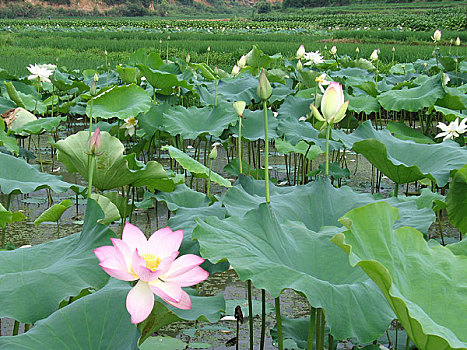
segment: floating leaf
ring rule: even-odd
[[[46,210],[34,221],[34,225],[38,225],[43,222],[58,222],[58,221],[66,210],[67,209],[73,206],[73,204],[71,200],[70,199],[66,199],[61,202],[56,204],[55,204]]]
[[[348,230],[335,236],[332,240],[348,254],[351,265],[360,267],[378,284],[410,338],[418,348],[427,350],[450,349],[467,349],[467,319],[461,311],[467,309],[467,295],[465,291],[465,281],[467,277],[467,257],[454,255],[448,248],[441,246],[430,248],[421,233],[412,228],[404,227],[393,229],[393,225],[398,216],[398,210],[385,203],[375,203],[351,211],[340,220]]]

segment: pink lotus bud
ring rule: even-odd
[[[272,94],[272,88],[267,77],[265,72],[262,68],[259,78],[259,82],[257,88],[257,96],[263,101],[268,99]]]
[[[89,149],[91,154],[95,155],[99,155],[98,154],[102,146],[102,138],[99,127],[97,127],[89,140],[88,145]]]

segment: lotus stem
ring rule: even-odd
[[[211,175],[212,165],[212,161],[213,160],[209,159],[209,174],[207,182],[207,194],[208,198],[210,194]]]
[[[249,320],[249,334],[250,340],[249,338],[250,346],[250,350],[253,350],[254,344],[254,334],[253,315],[252,294],[252,285],[251,280],[247,280],[247,292],[248,300]]]
[[[218,79],[215,79],[215,97],[214,106],[217,107],[218,103]]]
[[[89,138],[91,138],[92,134],[92,129],[93,119],[92,115],[93,107],[93,102],[94,98],[91,98],[90,114],[89,116],[90,120],[89,129]]]
[[[24,325],[24,332],[25,332],[29,331],[31,324],[27,323]]]
[[[439,210],[436,214],[436,215],[438,226],[440,237],[441,237],[442,245],[445,246],[444,235],[442,225],[441,218]]]
[[[324,313],[322,308],[318,308],[317,310],[316,323],[316,349],[319,350],[324,350],[324,340],[325,326],[324,328],[325,322],[325,318]]]
[[[328,334],[328,350],[332,350],[333,348],[333,343],[334,339],[332,335],[330,334]]]
[[[18,335],[19,327],[19,322],[16,320],[15,320],[12,334],[13,336],[17,336]]]
[[[239,114],[239,129],[237,147],[238,156],[239,164],[239,169],[241,175],[243,173],[242,160],[242,118]]]
[[[410,339],[407,333],[406,347],[404,348],[407,350],[409,350],[410,346]]]
[[[90,155],[88,159],[88,197],[89,199],[92,193],[92,188],[93,178],[95,163],[95,155]]]
[[[398,196],[399,188],[399,183],[396,182],[395,185],[394,191],[394,195],[397,199]]]
[[[283,350],[283,343],[282,326],[282,322],[280,310],[280,294],[279,296],[275,298],[275,304],[276,318],[277,330],[278,344],[278,348],[279,350]]]
[[[269,171],[268,167],[269,161],[268,162],[269,152],[269,144],[268,131],[267,100],[263,100],[264,120],[265,142],[265,156],[264,160],[265,172],[265,180],[266,198],[266,202],[270,204],[269,176]]]
[[[326,150],[325,155],[326,159],[325,168],[325,175],[329,175],[329,143],[331,132],[332,125],[328,125],[327,127],[326,138]]]
[[[307,345],[306,349],[309,350],[313,350],[315,333],[316,327],[316,308],[312,307],[310,309],[310,318],[308,336]]]
[[[260,346],[260,350],[264,350],[265,340],[265,334],[266,314],[266,309],[265,298],[266,300],[265,290],[263,289],[261,290],[262,302],[262,308],[261,325],[261,329]]]
[[[1,248],[3,249],[5,248],[6,232],[6,227],[7,226],[3,227],[2,231],[1,244]],[[7,195],[7,202],[5,208],[8,211],[10,207],[11,199],[11,193]]]

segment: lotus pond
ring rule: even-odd
[[[294,59],[266,54],[256,47],[239,59],[232,72],[178,58],[162,59],[159,52],[136,51],[125,65],[78,71],[50,65],[31,65],[23,78],[0,69],[0,202],[1,249],[0,254],[0,349],[320,349],[467,349],[467,247],[463,238],[467,230],[467,149],[465,145],[467,98],[467,63],[462,55],[442,55],[438,47],[442,33],[433,33],[433,58],[391,65],[388,73],[381,73],[377,48],[369,58],[351,58],[332,48],[326,60],[319,53],[299,48]]]

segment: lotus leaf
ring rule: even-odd
[[[116,205],[107,197],[99,194],[94,193],[91,194],[91,198],[96,201],[99,205],[104,214],[104,218],[98,220],[98,223],[105,225],[108,225],[113,222],[121,219],[120,214],[118,209]],[[128,214],[130,211],[128,209]]]
[[[101,190],[116,188],[126,185],[159,187],[168,177],[161,164],[154,161],[150,161],[145,165],[135,160],[135,154],[131,155],[123,156],[124,147],[120,140],[112,136],[106,132],[101,132],[102,140],[102,154],[96,157],[97,164],[93,178],[93,185]],[[58,159],[65,164],[68,171],[72,173],[79,172],[86,180],[88,177],[88,143],[89,135],[88,131],[81,131],[55,143],[55,147],[59,150]]]
[[[261,110],[252,111],[248,110],[245,110],[243,115],[242,126],[242,137],[247,140],[251,141],[255,141],[260,139],[264,140],[264,112]],[[268,134],[270,139],[278,137],[277,133],[278,119],[274,117],[272,111],[268,110]],[[238,135],[238,125],[233,126],[235,127],[231,127],[232,131],[235,135]]]
[[[10,224],[8,223],[18,222],[23,220],[26,218],[24,214],[20,212],[14,212],[7,210],[3,206],[0,202],[0,226],[1,228],[5,228],[7,223]]]
[[[413,228],[405,227],[393,229],[393,225],[399,215],[398,210],[387,203],[375,203],[350,211],[340,221],[348,230],[335,236],[332,240],[347,253],[352,266],[361,267],[376,283],[380,287],[399,320],[411,339],[418,348],[427,350],[456,349],[467,349],[467,319],[463,310],[467,310],[467,296],[465,282],[467,275],[467,256],[456,256],[448,248],[441,246],[429,247],[422,234]]]
[[[7,133],[5,131],[5,125],[4,121],[0,117],[0,146],[4,146],[6,150],[15,154],[18,154],[19,150],[19,146],[18,146],[16,138],[12,137],[9,137]]]
[[[164,112],[164,120],[165,130],[172,135],[181,135],[183,139],[195,139],[202,135],[208,134],[218,138],[229,126],[237,123],[238,117],[231,104],[224,102],[215,107],[206,107],[198,108],[194,106],[187,108],[181,106],[177,106]]]
[[[184,169],[188,171],[196,177],[203,178],[209,178],[209,168],[192,158],[187,154],[180,150],[172,146],[163,146],[162,149],[169,151],[170,157],[176,160]],[[215,172],[211,171],[210,180],[222,186],[227,187],[232,187],[230,181],[224,178]]]
[[[463,119],[467,117],[466,115],[454,110],[442,107],[435,105],[434,108],[437,112],[439,112],[445,117],[447,121],[451,122],[455,120],[457,118]]]
[[[62,181],[60,177],[40,172],[37,167],[26,163],[23,159],[14,157],[6,154],[0,153],[0,164],[3,164],[0,168],[0,188],[2,193],[6,194],[31,193],[37,190],[45,188],[50,188],[53,192],[62,193],[71,189],[76,193],[80,193],[83,187]]]
[[[151,98],[145,90],[134,84],[117,86],[107,90],[88,102],[86,109],[86,114],[95,118],[107,119],[116,117],[123,120],[129,117],[134,117],[138,114],[147,112],[151,106]]]
[[[379,95],[377,99],[383,108],[389,111],[399,111],[403,110],[411,112],[416,112],[420,110],[434,105],[437,100],[445,95],[445,93],[441,84],[441,79],[440,74],[429,79],[419,86],[413,88],[387,91]]]
[[[204,194],[193,190],[184,184],[176,186],[173,192],[162,192],[155,195],[158,201],[162,201],[166,203],[168,209],[173,212],[180,208],[192,208],[207,207],[211,202],[208,197]]]
[[[145,76],[147,80],[154,88],[157,92],[163,95],[168,95],[172,94],[174,88],[181,87],[191,90],[194,87],[186,81],[175,74],[169,72],[163,71],[163,66],[158,68],[162,70],[154,70],[147,66],[141,64],[137,64],[137,66],[140,70],[143,76]]]
[[[89,200],[87,205],[84,225],[80,234],[76,234],[28,248],[19,249],[12,251],[0,252],[0,317],[9,317],[25,323],[33,323],[50,315],[58,308],[60,302],[65,298],[78,295],[83,288],[100,288],[107,282],[108,276],[98,265],[92,249],[110,243],[110,238],[114,236],[113,232],[106,226],[97,224],[97,220],[104,217],[103,213],[96,202]]]
[[[46,210],[34,221],[34,225],[38,225],[43,222],[58,222],[58,221],[66,210],[71,207],[73,206],[73,204],[70,199],[66,199],[61,202],[56,204],[55,204]]]
[[[308,160],[312,160],[316,159],[319,155],[323,153],[323,150],[318,146],[309,144],[304,141],[299,141],[294,147],[290,143],[279,138],[275,142],[275,146],[277,151],[284,154],[293,152],[294,153],[304,155]]]
[[[448,214],[450,223],[457,228],[464,234],[467,233],[467,165],[457,171],[452,181],[449,186],[449,191],[446,199],[447,209]]]
[[[450,171],[463,167],[467,162],[467,149],[460,147],[457,143],[448,141],[437,144],[422,144],[407,140],[402,140],[391,135],[388,130],[375,130],[372,126],[370,121],[366,121],[355,131],[350,136],[340,131],[333,132],[334,138],[341,139],[348,148],[352,148],[355,152],[363,154],[369,161],[394,182],[401,184],[423,179],[427,177],[436,182],[438,186],[442,187],[449,181]]]
[[[11,100],[7,98],[0,96],[0,114],[2,114],[8,110],[13,109],[17,107],[17,104]]]
[[[425,144],[433,144],[434,142],[432,139],[422,134],[418,131],[408,126],[402,122],[392,122],[392,121],[388,123],[387,128],[394,136],[402,140],[411,140],[418,143]]]
[[[306,228],[303,224],[280,220],[284,224],[279,224],[278,220],[267,204],[263,203],[259,207],[248,212],[243,217],[235,216],[223,220],[213,217],[197,220],[198,225],[193,232],[193,237],[199,241],[202,256],[216,262],[227,259],[242,280],[251,280],[256,288],[262,288],[268,291],[273,297],[277,297],[283,289],[291,288],[304,294],[312,306],[324,308],[331,333],[339,339],[354,337],[368,341],[383,333],[392,318],[390,309],[376,285],[361,271],[351,268],[345,254],[340,254],[330,241],[328,234],[318,234]]]
[[[25,132],[30,134],[34,134],[36,135],[41,133],[44,131],[52,131],[57,129],[61,122],[66,121],[67,117],[66,116],[62,117],[58,116],[59,117],[53,117],[41,118],[27,123],[18,128],[15,128],[13,131],[16,133],[20,133]]]

